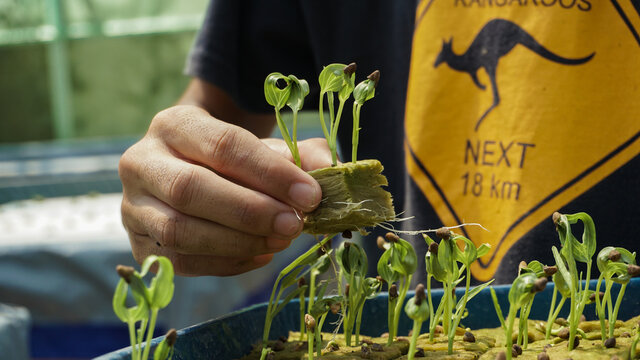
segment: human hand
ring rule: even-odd
[[[321,201],[321,188],[309,174],[294,165],[285,143],[275,139],[261,140],[246,130],[216,119],[200,108],[193,106],[177,106],[161,112],[154,118],[146,135],[122,155],[119,167],[123,188],[122,217],[131,242],[134,258],[140,263],[150,254],[166,255],[173,263],[176,273],[184,275],[236,275],[265,265],[273,258],[273,253],[285,249],[302,230],[303,222],[293,209],[302,212],[312,211]],[[324,140],[314,139],[298,143],[304,170],[309,170],[330,165],[330,154]]]

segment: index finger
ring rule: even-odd
[[[321,190],[319,184],[308,174],[272,150],[246,129],[215,119],[203,110],[189,106],[178,106],[158,114],[158,130],[162,138],[169,146],[187,158],[205,165],[237,183],[268,195],[305,212],[312,211],[321,201]]]

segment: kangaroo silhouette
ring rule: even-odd
[[[453,37],[448,41],[443,40],[442,49],[433,65],[436,69],[441,63],[446,62],[449,67],[455,70],[468,73],[474,82],[480,89],[485,90],[486,86],[478,81],[477,74],[478,68],[484,68],[490,79],[493,93],[493,103],[476,122],[475,131],[477,131],[481,123],[486,117],[501,102],[496,81],[496,73],[499,59],[509,53],[516,45],[520,44],[544,58],[554,62],[566,65],[577,65],[585,63],[593,58],[595,52],[585,57],[574,59],[562,57],[550,51],[540,44],[529,34],[518,25],[510,21],[502,19],[493,19],[485,24],[466,51],[460,55],[456,54],[452,49]]]

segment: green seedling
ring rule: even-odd
[[[168,359],[171,360],[174,352],[174,345],[177,339],[177,333],[175,329],[170,329],[166,334],[164,338],[157,347],[154,353],[154,360],[164,360]]]
[[[389,285],[388,310],[388,321],[389,335],[387,345],[391,345],[394,339],[397,335],[401,310],[414,273],[417,268],[417,256],[414,249],[410,243],[400,238],[396,234],[388,233],[384,237],[389,241],[387,242],[381,237],[378,238],[378,246],[385,250],[377,264],[378,275]],[[394,287],[393,292],[390,290]]]
[[[614,328],[621,302],[628,284],[632,277],[640,274],[640,268],[636,264],[635,252],[632,253],[625,249],[620,247],[613,247],[609,246],[602,249],[597,256],[596,261],[600,274],[593,297],[596,303],[596,307],[601,327],[601,335],[603,344],[607,338],[614,338]],[[613,283],[617,283],[622,284],[614,306],[611,295],[611,290]],[[601,300],[600,295],[599,297],[601,284],[604,278],[605,284],[605,290]],[[605,316],[605,307],[608,311],[608,336],[606,331]]]
[[[497,312],[502,324],[507,324],[504,326],[506,341],[506,359],[511,360],[512,356],[512,352],[513,340],[512,342],[513,327],[518,311],[522,314],[522,307],[530,304],[535,294],[541,291],[546,287],[547,279],[544,277],[539,278],[535,273],[529,272],[525,272],[518,276],[514,281],[509,292],[508,297],[510,305],[507,320],[503,319],[501,312]],[[495,292],[492,291],[494,306],[499,309]]]
[[[520,311],[519,332],[518,330],[517,344],[521,346],[523,349],[527,349],[528,345],[528,320],[530,312],[531,311],[535,295],[535,293],[526,304],[523,305]],[[527,273],[533,273],[538,279],[544,278],[545,280],[557,272],[557,267],[553,267],[545,266],[538,261],[535,260],[528,263],[521,261],[519,268],[519,275]]]
[[[554,266],[555,272],[552,277],[554,288],[548,316],[545,328],[545,339],[548,340],[551,334],[553,324],[557,318],[566,300],[571,297],[571,290],[567,284],[564,280],[563,276],[557,271],[557,267]],[[562,296],[559,302],[556,307],[556,302],[558,293]]]
[[[328,143],[332,158],[332,166],[337,166],[337,133],[344,105],[354,90],[355,86],[355,78],[356,64],[352,63],[348,65],[334,63],[324,67],[319,76],[320,93],[319,112],[321,126]],[[327,97],[328,109],[330,117],[330,125],[328,131],[324,117],[324,99],[325,93]],[[338,96],[339,104],[337,114],[335,113],[334,102],[335,92]]]
[[[159,310],[166,307],[173,297],[174,289],[173,279],[174,275],[173,267],[169,259],[161,256],[151,255],[144,260],[140,274],[131,267],[120,265],[115,269],[121,278],[116,287],[113,299],[113,309],[118,318],[128,324],[132,353],[132,360],[147,360],[151,346],[146,346],[142,350],[142,341],[146,334],[146,345],[150,344],[154,331]],[[150,285],[146,286],[142,279],[156,262],[158,265],[158,270],[156,274],[151,280]],[[126,303],[129,287],[136,306],[127,307]],[[173,351],[168,351],[166,355],[170,357]],[[139,321],[140,325],[136,331],[135,326]],[[160,355],[154,355],[166,360]],[[156,353],[160,350],[156,349]]]
[[[304,103],[304,99],[309,93],[309,85],[305,80],[299,79],[293,75],[285,76],[277,71],[268,75],[264,84],[264,90],[266,101],[274,107],[278,127],[284,140],[291,152],[297,166],[301,168],[301,161],[298,149],[297,140],[297,119],[298,113],[303,107]],[[285,105],[291,108],[293,115],[293,121],[291,135],[289,132],[280,112]],[[283,87],[279,87],[279,83],[287,84]]]
[[[316,356],[321,357],[321,347],[322,343],[321,338],[321,333],[327,314],[331,312],[336,315],[342,301],[342,297],[336,296],[325,298],[319,298],[323,296],[319,294],[319,297],[311,310],[310,314],[313,318],[316,325],[313,338],[309,332],[308,341],[315,342]],[[324,288],[322,292],[324,293]]]
[[[585,213],[568,214],[566,215],[556,212],[552,216],[563,248],[559,251],[554,245],[552,248],[553,255],[559,272],[570,290],[570,312],[568,320],[569,324],[569,350],[573,350],[576,345],[576,335],[578,324],[583,313],[585,305],[590,302],[590,295],[589,284],[591,271],[592,259],[596,249],[596,243],[595,226],[591,217]],[[571,231],[571,225],[579,221],[583,222],[584,228],[581,242],[574,237]],[[586,263],[586,280],[583,288],[582,274],[578,274],[577,266],[577,262]]]
[[[408,301],[404,309],[408,317],[413,320],[413,327],[409,350],[407,356],[408,360],[413,360],[416,352],[416,347],[417,339],[421,331],[422,323],[429,318],[429,309],[426,300],[426,296],[423,284],[418,284],[415,291],[415,296]]]
[[[316,326],[316,322],[314,317],[310,314],[306,314],[305,317],[305,323],[307,332],[309,335],[315,333]],[[312,336],[308,336],[308,342],[307,340],[308,348],[308,358],[309,360],[313,360],[314,358],[314,337]]]
[[[379,81],[380,76],[380,72],[377,70],[367,77],[367,79],[358,84],[353,91],[354,100],[353,107],[353,114],[352,149],[352,162],[357,162],[357,150],[359,142],[359,133],[360,129],[359,125],[361,108],[365,102],[371,99],[375,96],[375,89]]]
[[[490,246],[486,243],[477,248],[469,239],[454,233],[447,228],[441,228],[435,233],[441,240],[439,244],[426,235],[423,236],[429,248],[429,250],[425,256],[427,275],[427,297],[429,306],[432,310],[432,302],[430,290],[432,277],[443,284],[443,296],[435,313],[430,309],[430,342],[434,339],[435,329],[438,323],[442,323],[444,332],[448,337],[448,354],[452,354],[454,337],[461,320],[466,313],[466,304],[494,280],[487,282],[476,287],[470,291],[471,272],[470,267],[472,263],[482,256],[488,253]],[[460,300],[456,300],[455,287],[465,279],[465,293]],[[462,251],[458,244],[459,240],[463,245]]]
[[[355,325],[355,341],[359,344],[359,337],[362,312],[366,299],[375,296],[380,291],[381,281],[376,278],[367,278],[366,274],[368,266],[368,262],[366,254],[362,248],[357,244],[346,241],[340,245],[336,252],[336,261],[339,267],[339,287],[340,289],[343,275],[347,282],[344,291],[342,307],[344,319],[343,327],[346,345],[351,347],[351,337],[353,334]]]
[[[265,360],[267,355],[271,350],[268,346],[269,335],[271,324],[274,318],[282,309],[286,304],[306,290],[307,285],[297,286],[295,290],[289,291],[281,302],[282,295],[286,292],[286,289],[298,283],[299,279],[305,275],[305,270],[309,271],[310,267],[316,262],[318,258],[317,254],[319,249],[325,246],[335,234],[332,235],[328,235],[314,245],[306,252],[297,258],[280,272],[274,284],[267,308],[263,333],[263,347],[261,356],[261,360]]]

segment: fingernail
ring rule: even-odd
[[[301,221],[295,213],[291,212],[285,212],[277,215],[274,221],[274,232],[282,236],[291,237],[295,235],[299,232],[301,225]]]
[[[287,248],[290,244],[291,242],[292,241],[288,240],[273,238],[268,238],[267,241],[267,246],[269,249],[278,250],[283,250]]]
[[[309,210],[317,205],[317,199],[316,188],[310,184],[306,183],[295,183],[290,187],[289,191],[289,195],[293,202],[295,206],[303,210]]]

